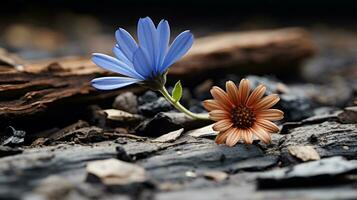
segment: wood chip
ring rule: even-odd
[[[172,142],[178,139],[182,134],[184,130],[182,127],[181,129],[174,131],[170,132],[159,137],[151,141],[156,142],[164,143],[168,142]]]
[[[186,177],[195,178],[197,177],[197,174],[193,171],[186,171],[185,174]]]
[[[39,185],[34,189],[35,193],[39,194],[45,198],[43,199],[49,199],[53,200],[66,199],[65,197],[74,189],[74,185],[67,179],[63,177],[55,175],[51,175],[41,181]]]
[[[215,181],[220,182],[227,179],[228,178],[228,174],[226,173],[225,172],[212,170],[213,171],[207,171],[203,172],[203,176],[208,179],[214,180]]]
[[[139,115],[135,114],[132,114],[121,110],[113,109],[108,109],[103,111],[107,114],[107,118],[111,120],[118,121],[126,122],[135,121],[139,121],[143,119],[143,117]]]
[[[289,146],[288,149],[289,153],[293,156],[305,162],[308,161],[316,160],[320,160],[320,157],[316,150],[311,146]]]
[[[213,125],[213,124],[206,126],[201,128],[192,130],[186,133],[189,135],[196,138],[207,137],[213,137],[217,135],[218,133],[219,132],[215,131],[212,129]]]
[[[92,175],[100,179],[100,181],[106,185],[128,185],[126,184],[145,182],[148,178],[147,174],[144,168],[140,166],[126,162],[115,159],[108,159],[106,160],[95,161],[88,163],[87,168],[86,168],[88,175]],[[90,178],[86,179],[90,181]]]

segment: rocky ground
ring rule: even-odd
[[[16,79],[4,78],[0,88],[1,102],[0,116],[3,129],[0,139],[0,199],[51,199],[156,199],[160,200],[183,199],[287,199],[357,199],[357,109],[356,104],[357,78],[356,35],[344,32],[313,30],[311,38],[294,29],[290,39],[281,39],[249,46],[243,36],[238,36],[238,47],[223,41],[224,47],[215,44],[216,39],[205,38],[191,56],[186,57],[178,66],[188,65],[186,72],[174,67],[171,78],[184,77],[193,70],[200,74],[205,61],[210,61],[209,72],[195,81],[190,78],[182,80],[185,87],[182,103],[195,112],[205,112],[200,102],[210,97],[209,88],[213,85],[223,86],[227,79],[238,82],[244,76],[255,85],[262,83],[266,85],[269,93],[279,93],[281,100],[277,107],[285,112],[285,119],[277,123],[281,128],[280,134],[274,134],[272,144],[266,145],[256,140],[252,145],[239,144],[232,148],[214,144],[215,133],[211,128],[210,123],[191,120],[176,112],[164,99],[154,92],[133,88],[115,93],[98,94],[83,84],[80,90],[73,89],[79,82],[93,77],[85,75],[78,77],[71,72],[62,69],[63,63],[47,66],[46,71],[36,70],[39,64],[31,65],[22,72],[14,72]],[[2,59],[8,68],[17,67],[14,59]],[[269,32],[264,36],[255,36],[263,40],[281,32]],[[209,45],[214,46],[213,53],[199,50]],[[251,64],[254,70],[236,70],[237,66],[246,69]],[[80,60],[76,63],[87,67],[86,61]],[[45,82],[56,72],[61,75],[52,77],[50,82]],[[40,89],[44,82],[48,83],[45,90]],[[25,85],[20,81],[35,80]],[[58,86],[57,79],[66,83]],[[277,67],[261,69],[264,65]],[[316,52],[314,57],[306,59]]]

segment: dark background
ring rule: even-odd
[[[190,28],[196,37],[228,30],[246,30],[301,26],[309,29],[324,28],[354,31],[356,29],[357,9],[355,1],[282,1],[265,0],[235,1],[221,0],[217,1],[207,0],[200,0],[192,1],[188,0],[174,1],[153,0],[135,1],[108,1],[80,0],[76,1],[56,0],[50,1],[40,0],[34,1],[15,0],[11,1],[1,1],[0,12],[0,46],[27,59],[38,59],[71,55],[87,55],[95,51],[109,52],[114,39],[113,32],[120,26],[133,31],[139,17],[151,16],[157,24],[161,18],[168,19],[175,33]]]

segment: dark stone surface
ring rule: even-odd
[[[308,99],[303,97],[299,97],[291,94],[283,94],[281,95],[280,96],[280,100],[277,106],[282,110],[284,111],[284,121],[299,121],[305,118],[309,117],[313,115],[312,111],[315,106],[314,106],[312,101]]]
[[[123,147],[121,146],[117,146],[116,149],[117,155],[117,159],[128,162],[132,162],[133,160],[131,156],[127,154],[127,153]]]
[[[237,173],[243,171],[262,171],[269,168],[273,167],[277,165],[279,161],[279,157],[277,156],[258,156],[260,157],[255,157],[249,158],[243,161],[235,163],[233,163],[229,165],[224,167],[224,171],[226,171],[230,173]]]
[[[159,113],[159,112],[163,112],[172,110],[173,108],[169,102],[164,98],[163,97],[159,97],[157,100],[150,102],[148,102],[138,107],[139,113],[145,116],[151,117]]]
[[[348,161],[341,157],[333,157],[301,164],[290,167],[287,167],[279,169],[264,173],[257,178],[258,184],[258,188],[262,189],[271,188],[298,187],[300,187],[330,185],[353,182],[353,180],[346,175],[353,174],[357,174],[357,161]]]
[[[288,189],[280,190],[272,190],[256,191],[255,187],[251,184],[243,184],[244,180],[240,179],[241,183],[237,183],[229,185],[223,186],[214,186],[198,189],[193,189],[183,190],[168,192],[160,192],[156,197],[157,200],[180,200],[184,199],[207,200],[215,200],[224,198],[226,200],[264,200],[268,199],[281,200],[294,200],[298,199],[315,200],[335,200],[354,199],[357,195],[357,191],[352,186],[348,187],[320,188],[310,188],[307,190]]]
[[[1,146],[0,144],[0,158],[2,157],[14,155],[22,153],[22,149],[11,147],[5,146]]]
[[[147,91],[142,95],[138,97],[138,101],[139,105],[143,105],[143,104],[156,101],[159,97],[158,96],[155,92],[148,90],[150,91]]]
[[[290,145],[299,144],[312,144],[322,157],[327,157],[341,154],[354,159],[356,128],[356,124],[341,124],[335,121],[327,121],[320,123],[320,119],[312,124],[302,124],[298,127],[287,129],[287,135],[274,135],[273,144],[266,146],[256,143],[249,145],[239,144],[232,148],[221,145],[216,145],[212,139],[194,138],[184,134],[176,140],[170,143],[159,143],[151,142],[150,138],[126,135],[119,136],[122,142],[119,146],[110,141],[99,142],[87,146],[82,144],[58,144],[51,146],[25,149],[22,154],[0,158],[0,197],[7,199],[17,199],[39,195],[49,200],[48,191],[52,195],[59,195],[63,198],[71,199],[101,199],[106,198],[119,199],[180,199],[184,198],[207,199],[216,199],[223,196],[227,199],[265,199],[269,197],[282,200],[306,197],[305,199],[347,199],[356,195],[353,185],[356,181],[346,176],[355,173],[356,167],[356,161],[348,161],[341,158],[332,158],[332,161],[316,161],[324,164],[313,164],[314,162],[299,164],[294,169],[294,163],[287,163],[287,168],[280,168],[284,150]],[[139,187],[132,185],[113,187],[85,182],[86,172],[85,167],[89,161],[116,158],[134,163],[145,168],[150,176],[150,180],[148,185],[143,184]],[[202,173],[209,170],[228,172],[229,178],[219,182],[202,177]],[[58,181],[56,189],[42,185],[47,176],[57,176],[66,181]],[[305,183],[314,186],[308,190],[295,189]],[[349,149],[338,150],[349,141]],[[66,188],[67,193],[58,193],[54,192]],[[277,178],[269,173],[284,174]],[[256,182],[263,190],[257,191]],[[341,196],[335,196],[336,192],[343,192]],[[69,190],[67,182],[71,185]],[[243,194],[237,196],[237,192]],[[329,189],[325,188],[328,183]]]
[[[212,140],[203,139],[199,140],[194,140],[183,145],[173,147],[162,152],[158,155],[145,159],[139,162],[143,166],[148,170],[154,178],[160,181],[165,181],[169,180],[177,182],[190,178],[185,175],[185,172],[190,171],[194,171],[197,169],[206,169],[227,170],[231,168],[239,168],[233,164],[239,165],[237,164],[243,161],[242,168],[248,158],[263,157],[263,152],[255,145],[247,145],[240,144],[232,148],[225,146],[216,146]]]
[[[134,93],[130,92],[125,92],[125,93],[118,95],[115,99],[113,103],[113,108],[120,110],[122,110],[133,114],[137,114],[138,110],[138,101],[137,97]]]
[[[337,122],[331,121],[327,121],[325,122],[316,124],[306,125],[289,130],[287,135],[281,138],[279,142],[279,147],[283,152],[288,146],[305,145],[310,145],[314,147],[317,151],[321,157],[342,156],[352,159],[357,159],[357,154],[355,153],[357,150],[357,124],[342,124]]]
[[[212,123],[210,121],[198,120],[194,120],[188,117],[183,113],[173,112],[161,112],[157,114],[153,117],[153,118],[145,120],[135,128],[136,133],[140,135],[153,137],[154,136],[160,136],[169,132],[180,129],[181,128],[185,128],[185,130],[188,130],[196,128],[201,127],[210,123]]]

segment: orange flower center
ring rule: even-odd
[[[235,107],[233,108],[231,112],[232,116],[232,121],[235,127],[239,128],[244,129],[252,127],[255,121],[255,115],[253,111],[249,108],[245,106],[241,105],[237,107]]]

